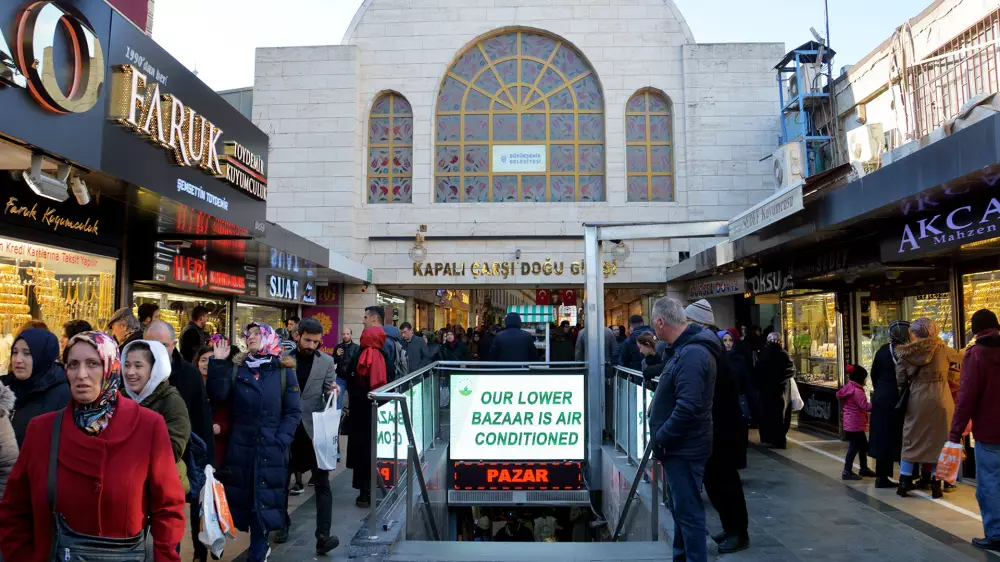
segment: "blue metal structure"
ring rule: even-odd
[[[834,51],[815,41],[811,41],[791,51],[776,65],[781,113],[781,135],[780,144],[791,142],[802,142],[805,147],[806,163],[806,178],[826,169],[821,158],[821,148],[832,141],[832,136],[820,135],[815,125],[814,114],[819,107],[831,107],[831,96],[828,79],[822,89],[816,82],[822,77],[826,77],[824,68],[835,55]],[[785,84],[792,80],[797,85],[796,94],[786,100]],[[815,68],[817,72],[809,73],[808,68]]]

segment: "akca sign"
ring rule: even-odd
[[[998,229],[1000,222],[1000,202],[995,196],[986,201],[954,207],[949,210],[905,223],[897,239],[891,240],[891,245],[883,245],[882,258],[887,261],[895,260],[915,254],[953,247],[968,243],[1000,236]]]

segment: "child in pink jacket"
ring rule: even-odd
[[[867,371],[859,365],[849,364],[846,369],[849,379],[848,383],[837,392],[837,397],[842,405],[844,430],[849,442],[849,446],[842,475],[842,480],[861,480],[863,476],[874,477],[875,473],[869,469],[867,464],[868,442],[866,435],[869,425],[869,418],[872,407],[867,398],[864,389],[864,385],[868,375]],[[855,475],[853,467],[855,456],[859,456],[861,470]]]

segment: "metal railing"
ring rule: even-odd
[[[574,362],[526,363],[438,361],[369,392],[368,396],[374,403],[371,413],[372,434],[370,487],[371,491],[368,526],[369,538],[377,538],[379,521],[385,521],[401,500],[405,503],[405,523],[408,537],[416,531],[413,526],[413,483],[418,487],[423,508],[424,520],[432,540],[442,540],[441,529],[435,516],[423,464],[427,453],[436,449],[436,440],[446,438],[441,433],[441,386],[449,375],[457,373],[556,373],[582,370],[583,363]],[[390,482],[385,482],[379,468],[379,460],[391,458]],[[405,445],[405,458],[400,458],[400,445]],[[402,421],[404,434],[399,433]],[[399,461],[405,460],[405,470]]]
[[[652,497],[655,503],[651,507],[651,540],[658,541],[659,527],[659,507],[656,502],[657,495],[661,504],[669,506],[667,485],[665,479],[661,479],[662,467],[658,470],[656,461],[652,456],[653,442],[650,433],[648,412],[654,390],[659,381],[659,376],[647,382],[642,373],[622,366],[615,366],[613,380],[614,428],[607,432],[613,436],[616,449],[625,453],[628,464],[638,464],[637,470],[616,525],[612,540],[619,541],[622,537],[641,482],[650,482]]]

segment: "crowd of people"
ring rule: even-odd
[[[101,332],[79,319],[65,324],[59,337],[40,321],[29,322],[14,336],[10,373],[0,378],[0,549],[4,560],[46,561],[54,550],[87,536],[87,549],[150,549],[158,560],[180,561],[180,542],[189,524],[197,561],[208,560],[208,551],[198,538],[205,467],[210,464],[224,486],[236,529],[250,533],[249,562],[266,562],[272,544],[289,540],[288,497],[303,492],[303,475],[309,471],[316,498],[316,553],[325,555],[340,544],[331,532],[333,507],[329,471],[320,468],[312,444],[312,415],[334,397],[345,412],[343,432],[349,437],[346,459],[359,508],[371,506],[372,390],[438,361],[538,361],[533,335],[523,330],[518,314],[506,315],[504,326],[417,332],[410,323],[386,327],[383,307],[367,307],[359,342],[346,327],[331,356],[319,350],[324,329],[316,319],[289,318],[280,328],[252,322],[244,328],[245,351],[204,330],[206,311],[197,307],[180,335],[150,307],[118,310]],[[639,315],[605,331],[604,350],[608,363],[639,370],[654,393],[648,414],[654,455],[663,465],[675,521],[674,559],[707,560],[706,517],[700,494],[702,486],[721,517],[722,531],[712,536],[722,554],[749,548],[748,517],[739,470],[746,466],[749,427],[759,427],[761,442],[775,448],[787,447],[795,369],[776,332],[760,336],[758,329],[719,329],[708,301],[687,305],[666,297],[653,304],[650,326]],[[846,481],[874,476],[876,487],[895,487],[904,498],[913,489],[928,489],[936,499],[949,489],[933,475],[940,450],[976,430],[977,493],[987,537],[973,541],[981,548],[1000,549],[1000,415],[994,405],[1000,402],[1000,323],[992,312],[983,309],[972,316],[973,343],[961,353],[944,344],[932,319],[892,323],[889,342],[876,353],[871,372],[873,391],[870,402],[864,389],[868,374],[860,365],[847,365],[849,381],[839,392],[849,447],[842,476]],[[552,327],[552,361],[587,360],[585,328]],[[900,462],[900,480],[892,481],[895,462]]]
[[[756,339],[757,330],[717,329],[710,304],[705,299],[686,306],[669,297],[656,302],[652,311],[653,327],[647,328],[640,317],[630,318],[631,333],[622,339],[616,359],[619,365],[642,371],[648,385],[658,379],[648,415],[654,455],[663,465],[675,524],[674,560],[707,560],[705,511],[699,494],[702,487],[721,518],[722,532],[712,536],[722,554],[749,548],[747,510],[738,469],[745,468],[749,426],[758,426],[762,444],[785,449],[791,420],[795,368],[775,331]],[[889,329],[890,342],[877,351],[871,372],[873,389],[870,402],[864,388],[869,374],[861,365],[846,365],[849,380],[838,392],[848,446],[842,478],[851,481],[874,476],[876,488],[895,488],[905,498],[912,489],[928,489],[935,500],[955,486],[935,478],[936,465],[945,445],[962,448],[965,438],[975,427],[976,491],[986,537],[971,541],[980,548],[1000,551],[1000,414],[994,406],[1000,402],[1000,325],[994,313],[982,309],[971,317],[970,347],[960,353],[941,341],[935,321],[925,318],[893,322]],[[900,482],[891,480],[896,462],[900,463]],[[876,460],[875,471],[868,468],[868,456]],[[856,458],[861,470],[853,471]]]

